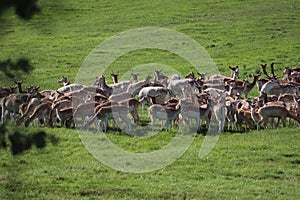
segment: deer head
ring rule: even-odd
[[[204,73],[197,72],[198,75],[200,80],[205,80],[205,78],[207,74],[206,72]]]
[[[189,72],[185,78],[187,78],[194,79],[195,77],[194,72],[190,71],[192,72]]]

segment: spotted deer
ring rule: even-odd
[[[163,125],[163,120],[167,121],[166,122],[166,131],[171,130],[172,126],[172,121],[175,120],[180,112],[180,109],[178,108],[164,106],[157,104],[153,104],[155,105],[151,105],[148,109],[148,114],[150,117],[151,121],[152,131],[154,128],[154,124],[157,118],[158,119],[162,120],[162,127]]]
[[[282,123],[285,128],[286,124],[286,118],[288,117],[293,119],[299,123],[300,125],[300,119],[296,116],[288,111],[286,107],[279,105],[266,105],[268,106],[264,106],[258,109],[258,113],[261,117],[257,124],[257,130],[260,130],[260,127],[262,123],[267,123],[268,119],[271,117],[276,117],[280,119],[281,119]]]
[[[103,131],[106,132],[107,132],[108,120],[111,119],[115,119],[119,118],[122,120],[121,121],[125,122],[126,126],[126,131],[127,133],[130,132],[131,123],[129,118],[127,117],[128,113],[128,109],[126,106],[120,105],[114,105],[110,106],[106,106],[102,107],[91,117],[86,121],[83,127],[83,128],[88,129],[92,123],[93,124],[97,118],[99,121],[97,126],[98,132],[100,129],[100,122],[103,122]]]
[[[45,121],[45,122],[49,122],[50,118],[50,113],[52,109],[52,102],[48,101],[49,102],[42,103],[37,106],[32,114],[28,119],[26,119],[25,124],[26,128],[34,119],[39,119]],[[50,126],[50,123],[49,124]]]

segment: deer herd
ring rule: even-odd
[[[56,90],[46,90],[40,91],[38,86],[27,87],[23,90],[21,81],[14,81],[16,86],[0,87],[0,112],[2,124],[12,120],[17,126],[23,124],[27,127],[34,125],[72,127],[83,129],[95,128],[99,131],[107,132],[110,124],[114,124],[119,121],[118,126],[123,126],[126,133],[130,133],[132,127],[142,123],[139,115],[148,115],[151,120],[150,124],[153,131],[157,120],[161,121],[162,126],[168,132],[176,123],[179,130],[195,127],[194,131],[201,131],[202,126],[207,128],[212,124],[216,124],[219,132],[223,133],[224,129],[242,131],[242,130],[275,128],[282,124],[285,128],[287,117],[289,125],[300,124],[300,68],[285,68],[282,79],[278,78],[274,70],[274,63],[270,64],[271,77],[268,73],[266,64],[261,66],[265,77],[260,79],[260,74],[252,75],[253,81],[239,80],[239,67],[229,67],[232,76],[213,75],[206,78],[207,73],[190,72],[183,78],[177,74],[169,76],[164,75],[162,70],[154,70],[154,79],[149,75],[143,80],[138,80],[139,73],[131,73],[131,79],[119,82],[118,78],[119,74],[112,73],[113,84],[108,84],[104,75],[98,76],[92,86],[87,86],[75,83],[71,84],[65,75],[57,82],[64,85]],[[260,96],[249,98],[249,92],[257,85]],[[147,106],[148,112],[144,112]],[[138,111],[141,106],[141,112]]]

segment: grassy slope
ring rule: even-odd
[[[223,74],[228,74],[227,65],[238,65],[246,67],[242,72],[243,78],[263,63],[277,62],[278,69],[287,66],[298,66],[300,61],[299,52],[300,45],[298,40],[299,32],[299,2],[279,1],[200,1],[155,1],[151,3],[139,1],[133,1],[129,3],[122,1],[95,1],[63,1],[40,1],[42,13],[26,23],[17,19],[9,12],[1,20],[1,53],[0,58],[10,58],[14,59],[23,56],[30,58],[36,68],[30,75],[24,78],[27,84],[38,84],[45,88],[57,88],[56,80],[62,75],[66,75],[74,80],[79,67],[90,51],[102,41],[116,34],[130,29],[148,26],[164,27],[174,29],[187,35],[199,42],[209,53]],[[139,64],[144,64],[150,61],[170,65],[174,67],[182,66],[182,62],[175,62],[174,58],[170,59],[166,58],[162,59],[158,53],[154,55],[142,54],[134,55],[122,62],[121,66],[117,64],[113,67],[135,66]],[[4,80],[4,84],[12,84]]]
[[[93,197],[104,199],[142,199],[161,199],[174,198],[179,199],[188,198],[226,199],[233,198],[252,199],[256,198],[269,199],[295,199],[300,196],[297,184],[299,180],[299,139],[298,128],[287,130],[280,129],[276,131],[256,132],[241,134],[223,134],[212,152],[204,159],[197,158],[203,138],[200,134],[186,153],[179,159],[171,165],[163,169],[149,173],[138,174],[124,173],[106,167],[89,155],[80,141],[75,130],[47,129],[47,133],[59,135],[60,141],[57,146],[49,145],[45,150],[32,150],[20,156],[13,157],[7,152],[1,151],[2,162],[1,160],[0,171],[4,170],[0,177],[1,193],[4,199],[38,198],[43,199],[57,199],[84,198],[89,199]],[[135,151],[139,150],[150,151],[154,146],[159,147],[162,143],[157,139],[168,138],[170,134],[158,135],[148,141],[109,134],[125,146],[127,150]]]
[[[102,41],[117,33],[131,29],[147,26],[153,26],[170,28],[186,34],[204,46],[214,60],[222,74],[228,74],[227,65],[240,65],[243,79],[263,63],[277,62],[278,71],[285,66],[299,66],[300,59],[299,54],[299,17],[300,1],[208,1],[129,1],[99,1],[95,0],[83,1],[55,1],[40,1],[42,12],[29,22],[23,23],[8,11],[1,19],[0,28],[0,59],[26,57],[30,59],[35,68],[29,76],[22,76],[26,85],[37,84],[43,89],[54,89],[58,87],[56,82],[63,74],[74,80],[80,65],[91,50]],[[297,186],[299,182],[299,129],[280,129],[275,131],[253,132],[242,134],[226,134],[222,135],[215,149],[207,158],[200,160],[197,156],[203,136],[199,135],[187,153],[172,165],[155,172],[144,174],[128,174],[115,171],[102,165],[86,152],[75,131],[62,129],[47,129],[47,132],[60,136],[59,146],[50,146],[41,151],[36,150],[28,152],[21,156],[12,157],[6,152],[1,150],[0,179],[0,198],[8,199],[17,198],[88,198],[96,197],[103,198],[138,198],[202,198],[221,199],[236,198],[249,199],[258,198],[295,199],[300,196]],[[124,66],[135,66],[151,62],[166,64],[178,68],[183,73],[188,72],[187,63],[163,52],[155,51],[138,51],[122,57],[113,64],[114,69],[124,72]],[[153,145],[161,146],[165,144],[156,137],[172,137],[168,134],[164,133],[145,142],[134,138],[111,134],[115,141],[133,151],[153,149]],[[11,85],[11,81],[2,76],[0,85]]]

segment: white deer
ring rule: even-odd
[[[144,112],[145,105],[147,101],[150,102],[150,98],[156,102],[151,102],[153,103],[164,104],[169,98],[173,96],[173,92],[170,90],[166,88],[162,87],[150,86],[152,87],[145,87],[141,89],[138,96],[139,100],[145,99],[142,102],[142,110],[143,114]]]
[[[150,81],[151,77],[148,75],[145,80],[140,81],[133,83],[130,84],[127,89],[127,92],[130,93],[134,95],[138,94],[143,87],[148,86],[150,85]]]
[[[70,84],[70,82],[66,76],[62,76],[62,77],[58,82],[58,83],[62,83],[64,86],[60,88],[57,89],[58,92],[63,93],[70,92],[81,89],[85,86],[78,84],[74,83],[76,84]]]
[[[260,92],[261,96],[264,92],[264,94],[271,95],[275,95],[279,96],[281,94],[285,94],[283,93],[289,94],[293,94],[298,95],[300,94],[300,90],[298,86],[294,84],[280,84],[279,80],[275,79],[277,80],[271,80],[264,84],[261,89]]]

